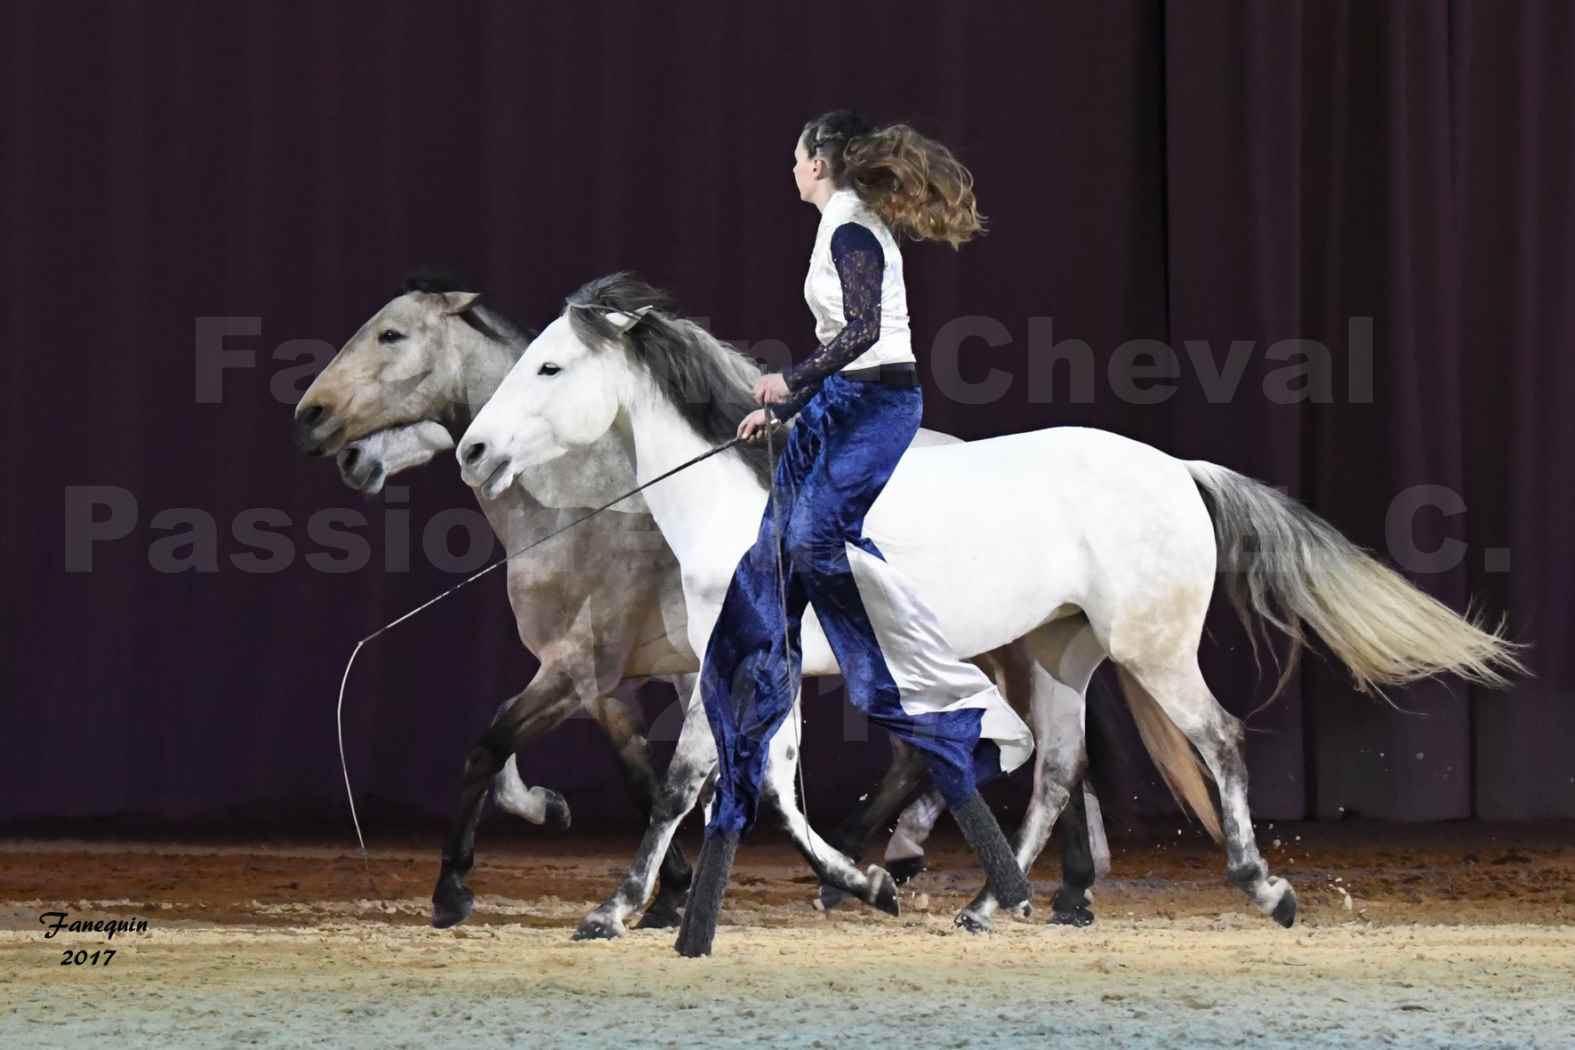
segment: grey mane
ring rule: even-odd
[[[592,347],[626,336],[632,357],[641,364],[691,427],[707,444],[717,445],[733,438],[743,417],[758,407],[751,398],[752,385],[762,372],[759,365],[733,347],[715,338],[695,321],[675,316],[675,306],[669,295],[627,272],[619,272],[589,282],[565,299],[571,323],[578,337]],[[771,484],[769,450],[741,444],[736,448],[763,485]],[[606,317],[608,311],[631,313],[644,307],[653,308],[624,335]]]

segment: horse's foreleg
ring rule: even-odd
[[[797,803],[794,777],[799,757],[800,707],[796,696],[787,717],[771,737],[766,756],[762,795],[778,811],[795,845],[824,884],[835,885],[893,916],[898,913],[897,888],[888,873],[874,864],[865,872],[814,832]],[[693,958],[711,954],[740,833],[730,827],[719,830],[709,829],[697,867],[694,889],[674,946],[681,956]]]
[[[887,868],[895,874],[899,870],[905,870],[910,878],[924,869],[924,846],[940,816],[947,809],[939,790],[931,788],[916,798],[901,812],[883,855]]]
[[[605,939],[622,935],[627,916],[644,905],[654,885],[658,868],[682,819],[691,811],[707,781],[714,775],[717,762],[715,745],[696,685],[692,692],[677,746],[660,786],[654,795],[647,827],[629,872],[606,901],[586,916],[576,931],[574,939]]]
[[[1033,792],[1022,823],[1014,836],[1013,847],[1015,858],[1026,876],[1043,849],[1058,818],[1066,807],[1082,776],[1082,765],[1071,766],[1044,758],[1045,745],[1043,737],[1038,737],[1040,758],[1035,767]],[[987,884],[958,916],[958,925],[972,932],[982,932],[990,929],[992,917],[998,907],[996,899]]]
[[[512,794],[510,809],[538,822],[554,820],[566,826],[569,812],[560,795],[545,788],[526,789],[516,773],[511,777],[505,773],[516,748],[557,726],[579,705],[571,676],[544,667],[524,690],[500,707],[491,725],[467,755],[460,792],[460,804],[443,851],[441,868],[433,896],[432,925],[442,929],[462,922],[473,909],[473,894],[463,881],[474,865],[474,835],[490,791],[495,782]]]
[[[892,760],[876,790],[856,807],[828,839],[831,846],[856,861],[861,858],[867,840],[876,829],[890,824],[903,805],[927,780],[927,768],[923,755],[897,738],[892,736]],[[914,852],[894,857],[891,844],[887,848],[885,867],[899,885],[923,869],[923,850],[915,844]],[[818,906],[824,910],[834,907],[845,897],[845,891],[825,883],[819,889]],[[919,843],[928,831],[927,826],[920,835]]]
[[[895,882],[886,870],[874,864],[862,872],[856,862],[821,837],[810,825],[797,800],[795,776],[801,756],[798,745],[801,728],[799,703],[796,699],[792,710],[771,740],[765,772],[765,795],[778,811],[795,846],[823,883],[848,893],[888,914],[898,915],[898,900]]]
[[[535,825],[547,825],[560,830],[568,828],[571,822],[571,811],[566,799],[556,791],[541,785],[534,787],[527,786],[518,768],[517,753],[511,749],[503,766],[493,777],[490,799],[502,810]],[[519,741],[521,745],[550,731],[573,713],[571,706],[548,703],[552,713],[546,718],[537,720]],[[534,707],[545,702],[539,698],[524,700],[522,694],[504,701],[495,712],[492,726],[507,718],[517,717],[516,702],[522,702]]]
[[[526,785],[518,769],[517,756],[512,752],[493,779],[491,800],[502,810],[535,825],[549,825],[558,829],[565,829],[571,824],[571,812],[567,801],[560,793],[541,785],[533,787]]]
[[[605,731],[615,750],[626,787],[644,817],[649,821],[659,789],[658,777],[652,766],[643,713],[635,703],[615,694],[599,698],[591,706],[592,714]],[[678,843],[671,841],[663,856],[656,895],[638,923],[638,928],[671,928],[678,924],[693,873]],[[676,676],[681,697],[687,697],[693,693],[695,675]]]
[[[915,798],[928,780],[928,768],[924,755],[892,736],[893,759],[876,791],[854,809],[828,841],[855,861],[862,857],[867,838],[878,828],[896,823],[883,855],[883,864],[899,887],[926,869],[923,846],[945,806],[938,792],[932,790]],[[1015,711],[1025,716],[1029,708],[1028,683],[1015,681],[1006,672],[1010,653],[1005,649],[976,656],[970,660],[991,676]],[[837,905],[844,897],[843,891],[824,883],[819,889],[818,906],[825,911]]]

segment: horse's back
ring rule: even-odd
[[[1024,633],[1042,622],[1048,610],[1064,602],[1082,607],[1095,621],[1108,623],[1157,601],[1170,608],[1206,606],[1214,572],[1214,536],[1206,509],[1184,462],[1141,442],[1094,428],[1060,427],[951,445],[915,447],[905,456],[868,515],[865,531],[890,561],[909,569],[922,594],[933,595],[944,622],[961,646],[983,644],[1003,630]]]

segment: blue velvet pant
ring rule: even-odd
[[[832,374],[798,414],[775,467],[776,523],[769,500],[754,543],[739,561],[703,657],[701,694],[718,749],[719,774],[709,831],[743,833],[755,822],[770,740],[789,713],[801,681],[800,626],[806,603],[811,603],[843,674],[847,697],[871,719],[927,755],[934,781],[950,806],[966,801],[980,781],[1002,771],[1001,751],[993,741],[981,741],[981,718],[990,709],[993,725],[1013,721],[1012,739],[1020,746],[1028,732],[981,670],[951,653],[932,614],[862,531],[865,516],[917,431],[922,411],[921,388],[854,381]],[[786,608],[779,592],[779,557]]]

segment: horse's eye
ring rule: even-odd
[[[393,344],[403,340],[405,337],[404,333],[393,329],[385,329],[378,334],[378,343],[386,345]]]
[[[548,363],[543,363],[539,369],[538,374],[543,375],[550,376],[558,374],[561,370],[556,364]]]

